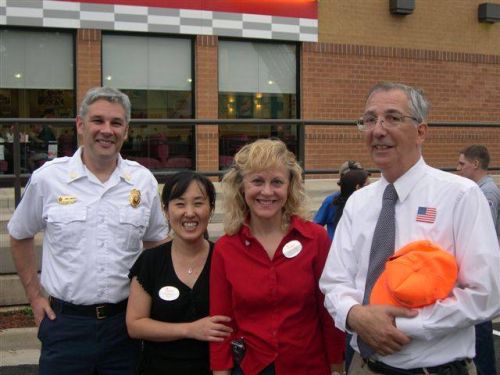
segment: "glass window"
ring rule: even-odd
[[[58,117],[74,117],[75,92],[74,87],[74,58],[73,37],[72,33],[36,31],[26,31],[7,29],[0,29],[0,117],[43,117],[47,111]]]
[[[0,117],[25,118],[51,118],[58,117],[71,118],[75,116],[74,61],[74,41],[73,34],[69,32],[39,31],[30,31],[4,28],[0,30]],[[21,143],[21,172],[31,172],[47,160],[59,155],[59,140],[66,132],[71,133],[72,129],[39,124],[20,125]],[[4,142],[4,152],[0,154],[1,164],[7,166],[4,173],[12,173],[12,148],[13,132],[12,125],[6,124],[1,130],[1,138]],[[71,155],[76,147],[76,143],[71,144]]]
[[[152,36],[117,35],[105,34],[103,38],[103,58],[102,78],[103,84],[120,89],[129,96],[132,106],[132,119],[187,118],[193,118],[192,71],[192,43],[190,39],[182,38],[169,38]],[[194,168],[194,147],[193,126],[189,125],[168,126],[155,124],[154,126],[132,125],[129,135],[129,140],[124,145],[122,154],[127,158],[136,160],[151,169],[178,168]]]
[[[230,119],[254,118],[261,119],[290,119],[297,118],[296,88],[297,76],[297,67],[296,46],[289,44],[266,43],[231,41],[219,41],[219,118]],[[221,125],[220,130],[220,168],[226,168],[232,161],[232,156],[242,145],[258,138],[277,137],[285,141],[292,151],[296,153],[297,137],[297,127],[293,125],[242,125],[238,126],[230,125]]]

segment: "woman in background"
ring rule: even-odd
[[[369,178],[369,174],[365,169],[359,168],[361,169],[352,169],[343,174],[339,180],[340,192],[333,200],[331,204],[335,209],[335,214],[332,221],[333,227],[336,228],[339,221],[342,216],[345,205],[348,199],[355,191],[369,183],[368,176]]]
[[[144,340],[143,353],[139,373],[147,375],[159,374],[178,375],[206,375],[211,374],[209,366],[208,341],[220,342],[231,333],[231,328],[223,324],[229,322],[229,318],[222,316],[209,317],[209,273],[213,244],[206,239],[205,235],[210,217],[215,207],[215,190],[212,182],[202,175],[190,171],[178,173],[168,177],[162,192],[162,202],[171,232],[172,240],[156,248],[145,250],[140,256],[130,271],[131,286],[126,319],[128,331],[131,337]]]
[[[333,204],[333,201],[337,199],[341,195],[341,191],[336,191],[325,198],[313,219],[314,222],[322,226],[326,225],[328,234],[331,240],[333,239],[337,223],[343,213],[337,214],[338,205]],[[336,183],[340,186],[343,175],[351,171],[363,169],[360,163],[352,160],[348,160],[341,165],[339,169],[340,180]],[[350,196],[352,192],[346,196]],[[369,172],[366,172],[368,177]]]
[[[232,335],[222,341],[211,343],[211,365],[215,375],[242,374],[248,375],[273,374],[330,375],[332,371],[343,372],[344,334],[333,327],[333,321],[323,305],[324,297],[317,286],[329,249],[330,241],[323,228],[305,219],[304,187],[301,175],[302,171],[295,158],[281,140],[259,140],[245,146],[235,155],[233,164],[222,180],[225,212],[224,225],[226,234],[216,242],[212,263],[210,294],[210,311],[212,315],[223,315],[231,317]]]

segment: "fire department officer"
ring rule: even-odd
[[[76,127],[82,145],[72,157],[59,158],[45,164],[34,172],[21,200],[8,225],[14,262],[32,308],[42,344],[39,369],[40,374],[134,374],[137,366],[139,344],[128,337],[125,322],[125,313],[129,288],[128,271],[138,256],[142,246],[149,247],[157,245],[167,237],[167,228],[160,204],[157,182],[149,171],[135,162],[122,159],[120,149],[127,138],[130,116],[130,101],[126,95],[115,89],[99,87],[88,91],[81,105]],[[34,247],[34,235],[44,230],[41,282],[38,278]]]

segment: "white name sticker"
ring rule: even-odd
[[[290,258],[292,258],[296,256],[301,252],[302,248],[302,246],[300,242],[296,240],[292,240],[284,245],[282,250],[285,257]]]
[[[159,297],[164,300],[167,301],[172,301],[176,300],[179,296],[180,294],[179,290],[175,287],[171,286],[164,286],[166,287],[162,287],[159,291]]]

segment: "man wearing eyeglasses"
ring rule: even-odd
[[[374,164],[383,172],[380,180],[354,193],[348,201],[338,227],[320,283],[320,288],[325,294],[325,305],[334,319],[337,327],[353,334],[351,345],[356,351],[348,375],[369,374],[399,375],[404,374],[477,374],[471,359],[475,356],[474,324],[491,318],[500,314],[500,251],[491,219],[486,220],[489,210],[487,202],[478,186],[469,180],[428,166],[422,156],[422,147],[428,132],[427,118],[429,103],[420,90],[400,83],[381,83],[373,87],[368,94],[364,112],[357,125],[363,134]],[[431,241],[455,256],[459,268],[457,282],[448,297],[423,307],[411,308],[404,304],[386,305],[370,304],[371,289],[383,270],[387,258],[400,248],[419,239]]]

